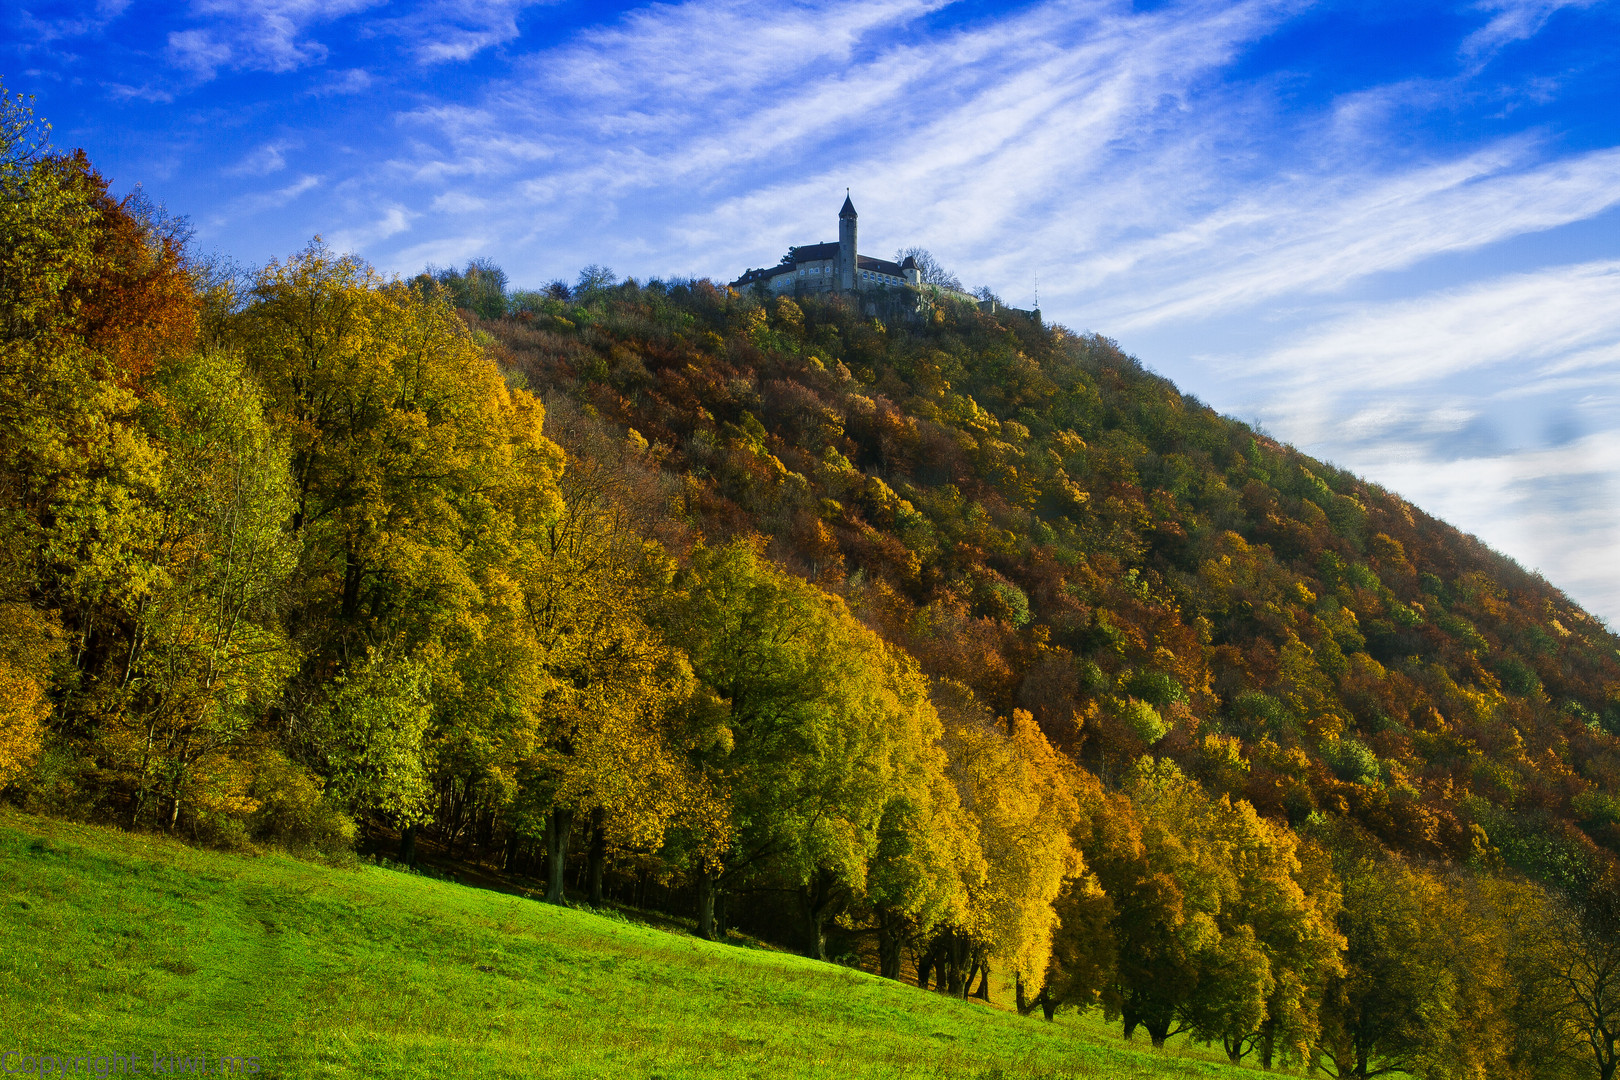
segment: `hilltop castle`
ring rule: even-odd
[[[922,288],[921,272],[915,260],[909,256],[901,263],[859,255],[857,247],[857,213],[848,194],[839,214],[839,240],[834,242],[794,247],[780,265],[766,269],[750,269],[730,285],[740,290],[761,283],[773,295],[799,295],[816,292],[859,293],[882,287],[901,287]]]
[[[1039,310],[1025,311],[1000,307],[995,299],[981,300],[957,289],[923,282],[921,268],[910,255],[901,263],[860,255],[857,246],[858,216],[848,193],[839,214],[839,241],[792,247],[777,267],[749,270],[729,285],[734,289],[760,288],[774,296],[819,293],[868,294],[862,305],[869,315],[888,317],[913,317],[944,297],[972,303],[984,311],[1009,310],[1040,320]]]

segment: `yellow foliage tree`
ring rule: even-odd
[[[1083,873],[1084,865],[1070,835],[1081,818],[1075,789],[1090,780],[1053,749],[1028,713],[1017,709],[1005,728],[995,722],[964,687],[948,683],[937,695],[945,725],[945,747],[960,801],[977,834],[984,867],[983,878],[967,881],[967,908],[959,922],[947,928],[935,941],[929,957],[941,972],[944,990],[966,994],[975,975],[979,976],[981,997],[987,993],[991,961],[1008,966],[1018,980],[1039,982],[1047,970],[1057,918],[1053,905],[1066,881]]]
[[[0,603],[0,790],[21,777],[34,763],[40,750],[50,706],[40,674],[48,671],[51,653],[57,645],[57,633],[50,620],[25,603]]]

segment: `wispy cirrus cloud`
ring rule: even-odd
[[[284,73],[326,61],[330,46],[314,37],[314,28],[363,12],[370,14],[362,32],[393,37],[418,63],[435,64],[468,60],[490,47],[515,39],[519,35],[518,17],[523,10],[548,0],[427,0],[400,14],[385,14],[381,0],[192,0],[191,16],[201,25],[169,34],[168,51],[170,62],[206,80],[222,68]],[[353,68],[342,78],[326,85],[328,92],[351,92],[369,85],[370,75]]]
[[[1360,305],[1355,313],[1327,321],[1260,356],[1240,361],[1247,370],[1291,383],[1306,383],[1325,395],[1353,387],[1373,391],[1407,388],[1512,365],[1508,386],[1519,387],[1526,375],[1544,390],[1549,378],[1562,377],[1561,390],[1575,389],[1568,380],[1579,375],[1620,382],[1620,260],[1602,260],[1501,277],[1400,302]]]
[[[169,33],[167,53],[171,63],[203,79],[211,79],[221,67],[284,73],[325,60],[328,47],[307,34],[312,26],[374,7],[381,0],[191,0],[190,13],[202,26]]]
[[[376,80],[370,72],[363,68],[352,68],[330,73],[329,77],[308,92],[313,96],[322,97],[340,95],[344,96],[364,93],[372,87]]]
[[[282,170],[286,167],[286,154],[295,144],[285,140],[277,140],[259,146],[245,156],[235,165],[225,170],[225,176],[266,176]]]
[[[397,203],[386,206],[369,221],[332,232],[327,239],[336,250],[347,251],[363,250],[368,246],[406,232],[416,214],[405,206]]]
[[[466,61],[489,48],[515,40],[520,34],[519,17],[525,9],[557,0],[429,0],[415,10],[401,16],[386,17],[375,21],[371,29],[400,38],[409,52],[419,63],[434,64]]]
[[[1508,44],[1529,39],[1541,31],[1558,10],[1569,8],[1584,8],[1592,6],[1598,0],[1483,0],[1476,8],[1490,15],[1489,21],[1463,39],[1459,51],[1465,58],[1476,59],[1486,57]]]
[[[1535,160],[1532,146],[1520,140],[1507,140],[1463,157],[1390,174],[1345,174],[1328,171],[1301,184],[1301,177],[1240,194],[1210,214],[1188,222],[1184,227],[1118,248],[1089,268],[1097,286],[1147,268],[1162,277],[1170,269],[1173,285],[1151,294],[1128,276],[1129,290],[1114,285],[1115,326],[1121,330],[1168,320],[1229,312],[1287,295],[1333,292],[1365,276],[1406,268],[1437,255],[1480,248],[1502,240],[1588,219],[1620,204],[1620,148],[1604,149],[1548,162]]]
[[[548,91],[570,99],[595,103],[610,124],[647,112],[669,115],[689,114],[694,103],[721,97],[733,98],[731,112],[766,103],[736,96],[782,89],[799,83],[858,75],[875,70],[883,56],[858,58],[856,53],[874,34],[904,26],[947,5],[948,0],[876,0],[817,3],[796,0],[767,7],[739,0],[701,4],[659,4],[633,11],[615,25],[587,31],[562,48],[538,55],[529,73]]]
[[[238,219],[285,208],[296,200],[323,185],[323,178],[317,175],[304,174],[279,188],[243,194],[233,199],[224,213],[216,216],[209,223],[211,227],[217,228],[233,219]]]
[[[166,90],[148,85],[134,86],[117,82],[109,82],[104,84],[110,96],[116,100],[136,100],[159,104],[167,104],[173,102],[173,95]]]

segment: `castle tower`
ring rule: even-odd
[[[851,292],[856,290],[858,284],[857,243],[857,214],[846,188],[846,199],[839,214],[839,287],[842,291]]]

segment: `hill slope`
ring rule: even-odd
[[[1603,862],[1620,841],[1620,640],[1551,585],[1394,495],[1215,413],[1098,337],[1079,335],[1015,314],[945,304],[918,320],[882,324],[836,298],[774,301],[694,283],[626,283],[556,299],[527,295],[513,317],[472,322],[504,343],[508,365],[561,412],[569,398],[629,437],[664,474],[680,476],[677,517],[710,542],[753,532],[768,538],[770,556],[849,599],[864,621],[915,655],[930,674],[963,681],[1000,715],[1027,708],[1050,739],[1107,780],[1149,749],[1270,816],[1298,823],[1315,810],[1349,814],[1391,847],[1427,857],[1470,859],[1481,842],[1543,879],[1569,879],[1568,866]],[[1142,700],[1162,714],[1167,733],[1137,723]]]
[[[260,1076],[879,1077],[938,1075],[1026,1077],[1236,1076],[1224,1065],[1154,1052],[882,980],[866,974],[785,954],[723,946],[583,912],[376,868],[332,869],[280,857],[248,858],[204,852],[168,841],[6,813],[0,820],[0,875],[9,883],[0,924],[0,1050],[67,1055],[126,1054],[138,1057],[205,1057],[212,1073],[222,1055],[256,1057]]]

